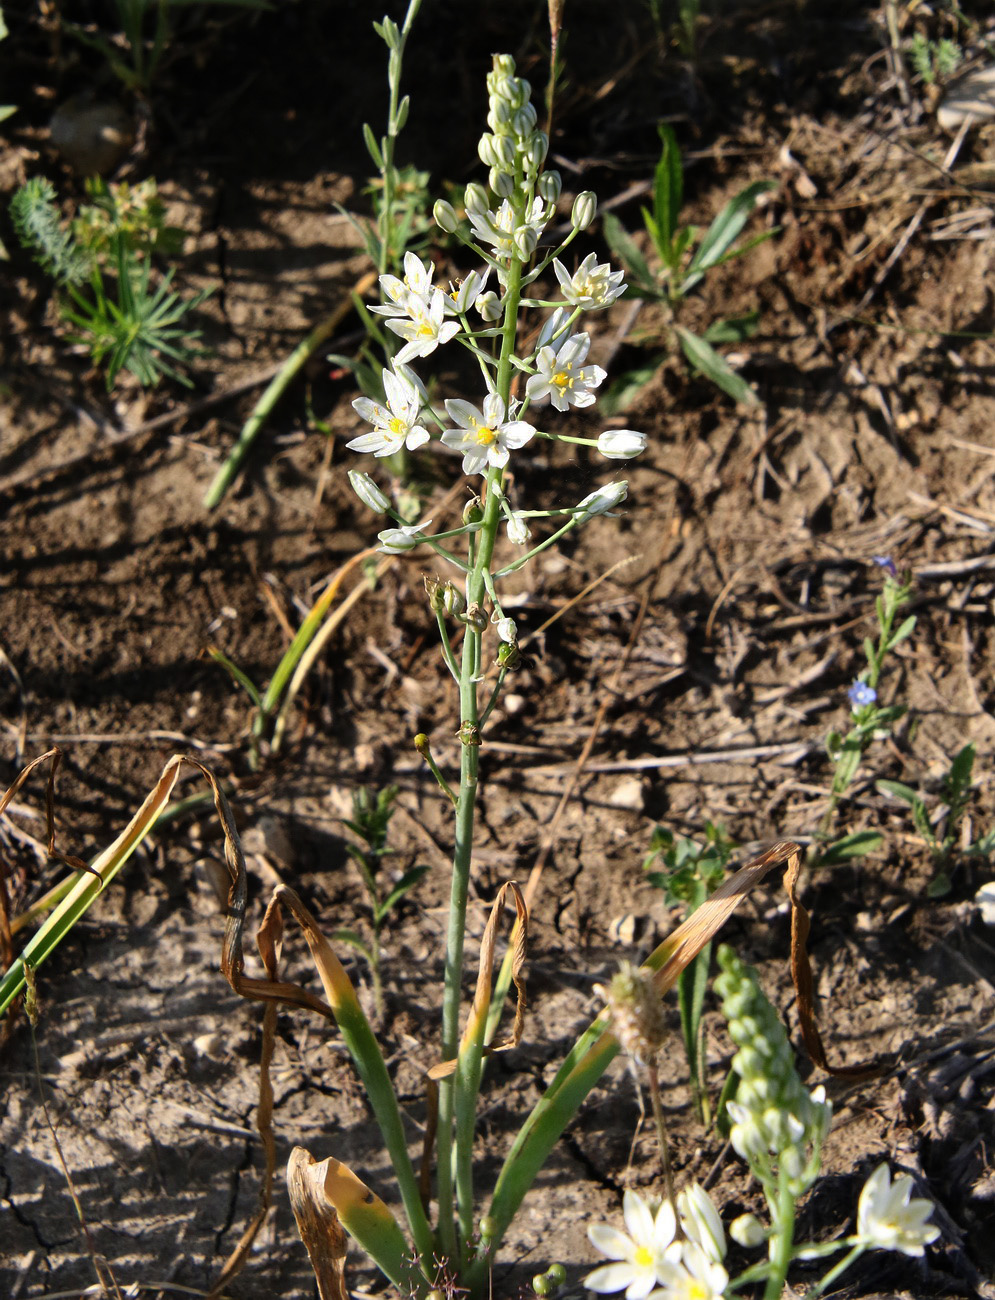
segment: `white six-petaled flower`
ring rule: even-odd
[[[728,1275],[723,1265],[711,1259],[694,1241],[689,1240],[683,1243],[680,1262],[666,1263],[661,1270],[661,1287],[652,1292],[649,1300],[720,1300],[728,1283]]]
[[[699,1183],[695,1182],[678,1194],[677,1201],[681,1227],[687,1239],[693,1242],[715,1263],[720,1263],[725,1257],[727,1250],[726,1238],[721,1219],[707,1192]]]
[[[412,304],[420,303],[427,309],[433,292],[432,276],[435,268],[431,261],[424,263],[413,252],[407,251],[404,258],[404,280],[390,274],[381,275],[379,279],[385,302],[381,305],[374,305],[369,308],[373,313],[391,317],[408,316],[412,315]]]
[[[457,320],[445,320],[446,310],[446,296],[438,289],[434,289],[427,303],[416,294],[409,293],[403,303],[410,318],[394,317],[387,320],[387,327],[407,341],[404,346],[395,358],[396,364],[403,365],[417,357],[426,357],[457,334],[461,327]]]
[[[393,454],[405,447],[412,451],[430,440],[430,434],[417,423],[425,393],[413,375],[402,368],[397,372],[386,369],[382,371],[383,384],[387,403],[386,407],[366,397],[356,398],[352,404],[361,417],[374,425],[373,431],[358,436],[346,445],[351,449],[380,457]]]
[[[595,400],[594,390],[606,376],[606,371],[600,367],[584,365],[591,344],[588,333],[578,333],[558,343],[546,345],[540,349],[536,358],[537,373],[529,378],[526,387],[528,397],[536,402],[549,398],[556,409],[565,412],[572,406],[582,408],[593,404]]]
[[[458,427],[442,434],[442,443],[463,453],[462,469],[465,474],[483,473],[488,465],[501,468],[507,464],[510,451],[524,446],[533,436],[535,431],[526,421],[507,420],[505,404],[498,394],[490,391],[484,401],[483,412],[471,403],[461,399],[449,399],[445,401],[446,410]]]
[[[883,1162],[874,1171],[862,1189],[858,1205],[857,1237],[868,1247],[895,1250],[909,1256],[923,1256],[925,1246],[940,1236],[940,1227],[926,1222],[934,1207],[929,1200],[911,1197],[913,1181],[908,1174],[901,1175],[892,1183],[889,1167]]]
[[[674,1241],[676,1222],[673,1208],[668,1200],[655,1208],[634,1190],[626,1189],[623,1199],[623,1215],[626,1231],[621,1231],[607,1224],[591,1225],[588,1229],[589,1240],[600,1252],[614,1262],[597,1268],[584,1279],[584,1285],[589,1289],[602,1294],[625,1291],[626,1300],[644,1300],[666,1278],[668,1268],[680,1260],[682,1243]]]
[[[626,287],[623,281],[624,271],[613,272],[609,263],[597,263],[595,252],[590,252],[572,275],[558,259],[554,259],[553,268],[561,287],[564,299],[572,305],[588,310],[596,310],[608,307],[624,292]]]

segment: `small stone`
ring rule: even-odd
[[[109,174],[118,166],[134,142],[131,117],[120,104],[95,101],[87,95],[79,95],[71,98],[57,108],[50,122],[50,133],[52,141],[70,167],[78,174],[84,176]]]
[[[615,788],[609,798],[610,804],[615,807],[639,812],[643,811],[645,804],[645,793],[642,780],[636,777],[622,779]]]

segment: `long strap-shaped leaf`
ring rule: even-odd
[[[656,972],[654,983],[663,996],[706,943],[710,942],[749,891],[775,866],[786,865],[784,883],[792,909],[792,971],[805,1044],[816,1063],[829,1072],[855,1078],[876,1072],[877,1066],[838,1070],[828,1065],[814,1019],[811,972],[804,947],[809,918],[795,896],[802,855],[802,847],[791,841],[779,841],[728,879],[673,934],[657,947],[644,964]],[[579,1038],[547,1090],[524,1123],[501,1169],[489,1211],[494,1230],[489,1241],[494,1251],[558,1139],[620,1048],[608,1025],[608,1012],[605,1008]],[[465,1280],[471,1291],[478,1291],[484,1282],[492,1254],[474,1261]]]
[[[0,983],[0,1015],[4,1014],[24,985],[24,963],[36,968],[46,960],[103,889],[114,877],[149,832],[168,802],[185,757],[175,754],[167,763],[156,785],[116,840],[87,866],[81,867],[78,877],[67,895],[27,943],[18,959],[13,962]],[[14,789],[26,773],[22,773]]]

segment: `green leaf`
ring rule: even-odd
[[[693,369],[707,378],[735,401],[747,404],[757,404],[759,400],[751,386],[740,376],[734,372],[722,356],[704,340],[681,326],[674,326],[683,352]]]
[[[660,296],[656,280],[642,254],[615,214],[607,212],[602,215],[602,230],[610,248],[625,265],[630,274],[629,278],[646,294]]]
[[[778,187],[775,181],[757,181],[749,185],[731,200],[714,220],[705,235],[689,267],[689,280],[695,283],[700,279],[702,273],[722,260],[743,229],[754,210],[761,195]],[[686,280],[685,291],[692,286]]]
[[[886,650],[891,651],[899,644],[910,636],[916,625],[916,616],[908,616],[903,622],[887,643]]]
[[[831,865],[866,855],[879,849],[883,843],[883,836],[878,832],[866,830],[847,835],[832,843],[819,855],[820,865]]]
[[[658,234],[655,242],[662,258],[668,265],[672,265],[673,241],[683,197],[683,168],[681,155],[674,129],[666,124],[659,124],[658,129],[662,146],[660,159],[655,171],[654,198],[654,212]]]
[[[707,329],[702,337],[710,344],[733,344],[743,342],[751,338],[756,334],[760,317],[759,311],[753,311],[738,317],[721,319],[715,322]]]
[[[900,782],[882,779],[875,782],[878,791],[892,796],[901,800],[913,808],[917,802],[922,802],[917,791],[905,784]]]
[[[615,377],[603,391],[600,400],[599,406],[602,416],[611,416],[627,410],[638,398],[641,392],[654,377],[665,359],[663,355],[644,366],[634,368]]]
[[[374,165],[378,171],[382,170],[384,165],[383,156],[379,145],[369,124],[364,122],[362,129],[363,138],[370,156]]]
[[[379,924],[391,909],[418,883],[429,870],[428,865],[420,865],[411,869],[402,876],[381,904],[375,908],[374,915],[375,922]]]
[[[344,943],[361,953],[370,965],[374,966],[374,957],[371,949],[358,933],[349,929],[337,929],[330,934],[330,941]]]
[[[236,683],[240,685],[250,697],[257,708],[261,707],[261,695],[253,682],[243,670],[221,651],[213,647],[208,647],[208,655],[226,670]]]

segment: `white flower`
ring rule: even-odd
[[[725,1235],[721,1220],[708,1194],[700,1184],[696,1182],[679,1194],[677,1200],[681,1226],[687,1238],[698,1245],[713,1262],[721,1262],[725,1257],[727,1248]]]
[[[909,1174],[900,1175],[892,1185],[889,1167],[883,1162],[871,1175],[861,1192],[858,1207],[857,1235],[865,1245],[875,1248],[895,1250],[909,1256],[923,1256],[925,1247],[940,1235],[940,1227],[926,1222],[934,1207],[930,1201],[911,1197],[913,1181]]]
[[[387,554],[402,554],[414,548],[423,539],[417,535],[430,524],[432,520],[427,520],[422,523],[384,530],[377,535],[381,544],[379,550]]]
[[[995,925],[995,880],[980,886],[975,895],[975,903],[980,909],[982,921],[988,925]]]
[[[666,1200],[656,1210],[634,1190],[626,1189],[623,1199],[623,1216],[626,1233],[606,1224],[596,1224],[588,1228],[589,1239],[596,1249],[615,1262],[596,1269],[584,1279],[584,1285],[591,1290],[604,1294],[625,1290],[626,1300],[644,1300],[663,1278],[663,1270],[681,1258],[681,1244],[674,1241],[676,1222],[672,1206]]]
[[[694,1241],[687,1241],[683,1246],[681,1263],[666,1263],[661,1270],[662,1288],[652,1291],[651,1300],[717,1300],[724,1295],[729,1276],[721,1264],[710,1259]]]
[[[517,641],[517,627],[514,620],[509,617],[502,617],[497,624],[497,631],[500,641],[515,645]]]
[[[525,445],[534,435],[534,428],[525,421],[505,421],[505,404],[498,394],[490,392],[485,399],[483,411],[463,399],[448,399],[445,403],[447,412],[459,427],[442,434],[442,443],[464,453],[462,468],[465,474],[483,473],[487,465],[502,467],[508,463],[510,449],[517,449]]]
[[[540,331],[536,346],[536,353],[548,344],[553,344],[555,348],[559,347],[568,324],[571,313],[565,307],[557,307],[545,321]]]
[[[552,214],[552,207],[545,204],[541,198],[535,198],[523,222],[519,222],[511,204],[506,197],[498,209],[479,212],[467,211],[474,235],[484,244],[488,245],[499,259],[515,257],[515,236],[518,231],[520,241],[525,228],[533,231],[537,240]]]
[[[461,329],[458,321],[444,321],[446,297],[441,290],[435,289],[428,304],[416,295],[410,293],[406,300],[406,307],[411,319],[392,318],[387,320],[387,327],[407,341],[395,358],[395,364],[403,365],[416,357],[427,357],[439,346],[449,341]]]
[[[390,455],[404,447],[413,450],[429,441],[430,434],[417,423],[423,400],[424,392],[413,375],[402,368],[398,373],[384,368],[382,375],[387,404],[386,408],[366,397],[356,398],[351,405],[366,420],[375,426],[373,431],[359,436],[347,443],[348,448],[360,452],[371,452],[378,457]]]
[[[490,272],[489,266],[482,275],[474,269],[450,292],[449,296],[452,307],[458,315],[467,313],[474,305],[485,288]]]
[[[581,523],[593,517],[606,513],[622,502],[627,496],[627,481],[622,480],[607,484],[596,490],[583,499],[576,508],[575,516]]]
[[[642,453],[647,445],[647,438],[645,434],[633,430],[623,429],[621,430],[608,430],[599,435],[597,444],[599,452],[607,458],[616,459],[630,459]]]
[[[536,358],[537,373],[527,380],[526,391],[531,401],[540,401],[549,397],[554,407],[561,411],[567,411],[571,405],[581,408],[594,404],[594,390],[606,376],[606,371],[598,366],[583,367],[590,347],[590,339],[588,333],[578,333],[559,343],[542,347]]]
[[[612,271],[609,263],[596,263],[596,254],[592,251],[584,259],[572,276],[558,259],[554,259],[553,268],[561,287],[564,299],[571,304],[587,310],[594,310],[608,307],[624,292],[623,271]]]
[[[525,545],[531,537],[531,531],[523,518],[516,514],[507,522],[507,533],[509,541],[517,545]]]
[[[390,508],[390,501],[375,482],[368,474],[354,470],[348,472],[349,481],[360,500],[376,513],[386,513]]]
[[[411,316],[419,304],[427,309],[433,291],[432,278],[434,266],[431,262],[425,263],[409,250],[404,256],[404,280],[390,274],[380,275],[379,280],[383,294],[388,301],[381,305],[370,306],[370,310],[374,313],[390,317]]]

